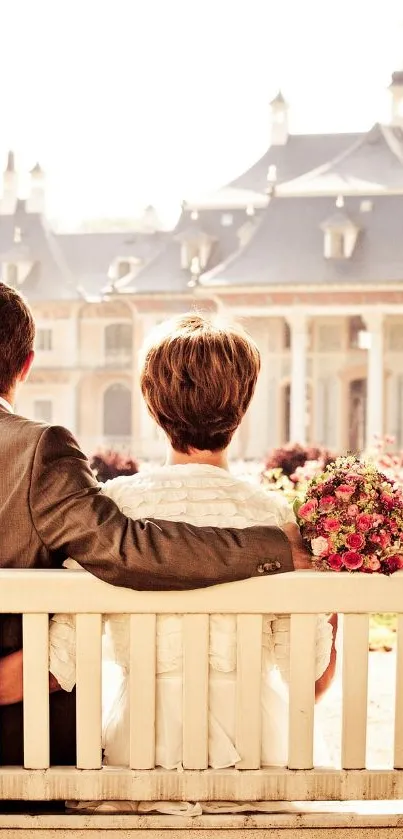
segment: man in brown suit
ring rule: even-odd
[[[181,523],[127,519],[109,498],[103,495],[78,444],[66,429],[30,421],[12,412],[16,389],[27,377],[32,363],[35,328],[31,312],[20,294],[0,282],[0,567],[17,568],[59,568],[66,557],[71,556],[86,569],[107,582],[136,589],[189,589],[256,576],[293,570],[290,542],[279,528],[255,527],[243,530],[203,529]],[[0,757],[2,764],[19,764],[23,763],[22,744],[22,702],[13,703],[13,682],[18,676],[18,652],[22,645],[21,617],[3,614],[0,618]],[[74,764],[75,696],[61,691],[50,695],[51,764]],[[290,537],[294,540],[298,557],[296,527],[291,525]]]

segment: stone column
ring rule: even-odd
[[[374,310],[363,315],[369,334],[368,363],[367,374],[367,407],[366,430],[366,446],[371,445],[375,434],[382,435],[384,430],[384,341],[383,326],[384,316],[383,312]]]
[[[291,389],[290,397],[291,401],[290,408],[290,442],[297,442],[303,445],[306,441],[306,374],[307,360],[306,356],[307,342],[307,318],[304,312],[292,311],[287,316],[287,321],[290,327],[291,335]]]

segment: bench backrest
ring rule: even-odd
[[[24,661],[24,768],[0,768],[0,798],[154,799],[218,800],[403,798],[403,738],[403,620],[399,616],[397,636],[397,670],[395,703],[394,770],[365,770],[366,753],[369,613],[398,612],[403,600],[403,572],[388,578],[376,575],[321,574],[305,572],[252,580],[188,592],[134,592],[109,586],[83,572],[2,570],[0,574],[0,613],[23,613]],[[101,615],[109,613],[130,614],[131,723],[130,728],[130,768],[101,768]],[[261,768],[260,692],[261,688],[262,615],[266,613],[291,613],[291,640],[288,769]],[[208,770],[209,614],[230,613],[237,615],[237,673],[236,746],[243,759],[234,770]],[[77,768],[49,768],[48,633],[50,613],[68,612],[77,615]],[[327,612],[344,614],[341,769],[313,769],[315,650],[316,614]],[[165,613],[183,614],[183,773],[155,769],[155,684],[156,616]]]

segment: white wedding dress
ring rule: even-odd
[[[208,465],[186,464],[174,466],[165,466],[129,477],[117,478],[104,485],[103,492],[113,499],[125,514],[133,518],[160,518],[165,520],[182,521],[198,526],[208,526],[241,528],[261,524],[282,526],[295,520],[288,503],[279,494],[266,492],[257,485],[236,478],[223,469]],[[236,616],[212,615],[210,619],[210,684],[209,765],[215,769],[235,766],[241,758],[235,746]],[[156,765],[169,769],[182,766],[182,620],[180,616],[166,615],[157,618],[156,751]],[[290,617],[271,614],[264,616],[263,633],[262,686],[262,765],[285,765],[287,761],[287,747],[288,712],[286,684],[289,671]],[[105,762],[111,765],[128,765],[129,759],[129,625],[126,616],[110,615],[104,617],[104,660],[118,663],[123,673],[120,688],[104,720],[103,737]],[[51,620],[50,635],[50,670],[64,689],[72,690],[75,683],[75,638],[74,617],[56,614]],[[317,618],[316,659],[316,678],[320,677],[329,663],[332,638],[332,629],[324,615]],[[68,559],[68,566],[76,565]]]

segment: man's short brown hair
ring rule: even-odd
[[[19,374],[22,370],[30,352],[32,351],[35,337],[35,327],[32,314],[27,304],[21,295],[14,289],[0,282],[0,395],[8,393],[13,386]]]
[[[190,313],[163,323],[151,335],[145,346],[143,366],[141,372],[141,389],[151,415],[167,435],[174,449],[187,454],[190,449],[217,451],[226,448],[240,423],[248,407],[254,391],[260,367],[260,354],[253,341],[243,329],[237,326],[228,326],[196,313]]]

